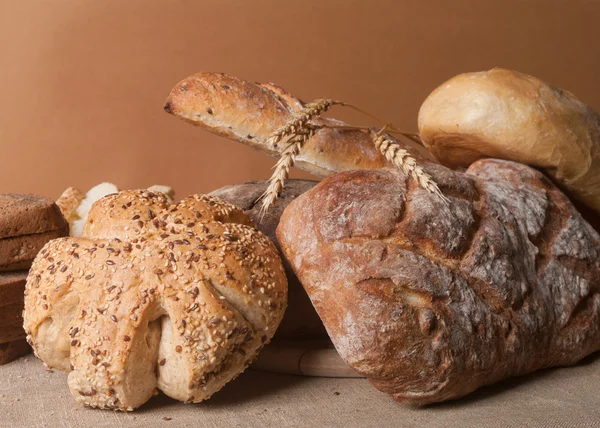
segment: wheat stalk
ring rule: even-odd
[[[310,120],[329,110],[332,106],[344,104],[338,101],[330,99],[318,99],[310,103],[306,104],[304,108],[297,113],[286,123],[271,134],[266,143],[272,148],[284,138],[296,135],[304,129]]]
[[[260,214],[261,220],[277,199],[279,194],[284,189],[285,181],[289,175],[290,168],[294,165],[295,159],[306,142],[309,139],[322,127],[305,123],[302,128],[297,129],[294,134],[289,139],[286,143],[286,146],[274,168],[274,171],[269,180],[269,184],[265,192],[261,195],[262,203]]]
[[[443,201],[448,202],[448,200],[440,190],[438,186],[429,174],[425,172],[421,166],[417,163],[416,159],[411,156],[409,152],[403,149],[396,143],[391,140],[384,132],[385,128],[373,135],[373,141],[378,150],[386,157],[386,159],[402,170],[411,177],[424,189],[439,196]]]

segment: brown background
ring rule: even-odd
[[[577,94],[596,109],[600,109],[600,1],[503,0],[355,1],[342,0],[198,1],[118,0],[0,1],[0,192],[33,192],[55,197],[71,184],[85,190],[101,181],[111,181],[124,188],[170,183],[180,195],[208,191],[225,184],[269,177],[272,160],[236,143],[218,138],[163,113],[162,104],[172,85],[196,71],[222,71],[252,80],[275,81],[304,99],[328,96],[348,101],[389,119],[407,130],[415,130],[418,107],[431,90],[456,73],[502,66],[533,74]]]

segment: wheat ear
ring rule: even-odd
[[[320,115],[330,109],[332,106],[342,104],[340,101],[329,99],[318,99],[310,103],[306,104],[304,108],[297,113],[286,123],[271,134],[266,143],[272,148],[284,138],[295,135],[305,127],[310,120]]]
[[[260,214],[261,220],[277,199],[279,194],[284,189],[285,181],[289,175],[290,168],[294,165],[295,159],[308,139],[310,139],[321,127],[306,123],[301,129],[297,129],[295,134],[286,142],[286,146],[274,168],[274,172],[270,178],[268,187],[261,197],[262,203]]]
[[[384,134],[382,131],[373,134],[373,141],[378,150],[391,162],[411,177],[424,189],[439,196],[443,201],[448,202],[448,200],[440,190],[438,186],[429,174],[425,172],[421,166],[417,163],[416,159],[411,156],[409,152],[403,149]]]

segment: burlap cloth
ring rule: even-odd
[[[231,383],[207,402],[195,405],[185,405],[160,395],[135,412],[125,414],[116,412],[85,409],[76,404],[67,389],[65,373],[47,371],[36,358],[30,355],[0,368],[0,427],[7,427],[245,427],[419,427],[600,427],[600,357],[589,358],[577,367],[542,371],[530,376],[506,381],[500,384],[477,391],[468,398],[445,404],[415,409],[394,402],[363,379],[314,378],[272,374],[250,370]]]

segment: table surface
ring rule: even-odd
[[[544,370],[525,377],[510,379],[494,386],[484,388],[460,400],[418,409],[393,402],[387,395],[376,390],[364,379],[315,378],[275,374],[249,370],[228,385],[207,402],[196,404],[182,404],[161,394],[136,411],[131,413],[84,409],[73,400],[67,388],[65,373],[47,370],[32,354],[0,368],[0,427],[201,427],[397,427],[600,427],[600,356],[589,357],[576,367]]]

